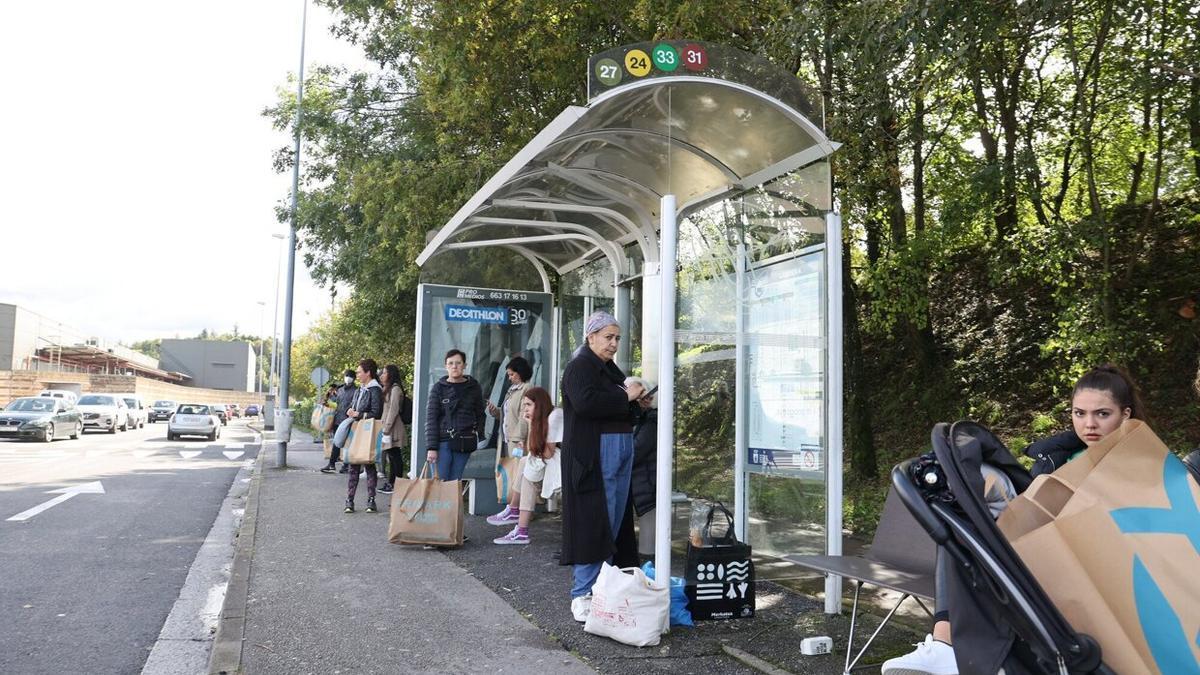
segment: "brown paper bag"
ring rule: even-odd
[[[516,457],[498,457],[495,472],[497,499],[500,503],[506,505],[510,503],[520,484],[520,475],[521,459]]]
[[[332,448],[333,446],[331,438],[324,438],[323,441],[323,457],[326,459],[330,459],[332,455]]]
[[[374,463],[377,452],[381,447],[382,439],[381,426],[378,420],[372,419],[366,419],[353,422],[345,448],[347,460],[350,464],[364,465]]]
[[[406,544],[423,544],[445,546],[458,546],[462,544],[463,530],[463,511],[461,501],[461,481],[443,481],[437,478],[436,468],[427,462],[418,479],[397,479],[391,504],[388,537],[389,543]]]
[[[318,432],[322,431],[321,422],[321,417],[323,406],[315,406],[310,417],[310,427]]]
[[[1029,569],[1075,629],[1093,636],[1101,645],[1105,662],[1119,673],[1200,672],[1200,584],[1195,582],[1200,565],[1200,490],[1183,465],[1142,422],[1132,421],[1049,476],[1040,476],[997,522]],[[1054,520],[1039,525],[1048,514]]]

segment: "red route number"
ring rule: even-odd
[[[682,58],[684,67],[688,70],[693,71],[702,71],[708,64],[708,59],[706,51],[699,45],[690,44],[685,46],[682,52]]]

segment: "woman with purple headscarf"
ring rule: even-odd
[[[562,450],[563,536],[560,563],[573,565],[572,612],[576,620],[585,622],[590,606],[590,595],[603,563],[607,561],[621,567],[638,564],[630,496],[630,481],[633,458],[633,423],[636,401],[645,390],[641,384],[624,385],[625,375],[613,362],[621,338],[619,325],[612,315],[599,310],[587,319],[585,330],[586,343],[565,367],[562,380],[564,427]]]

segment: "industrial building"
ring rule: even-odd
[[[161,345],[159,367],[166,370],[179,372],[189,376],[187,385],[212,389],[249,392],[254,390],[255,378],[255,359],[252,344],[242,341],[219,341],[196,339],[163,339]]]

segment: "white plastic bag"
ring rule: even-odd
[[[584,626],[586,632],[611,638],[619,642],[638,647],[659,645],[660,635],[669,632],[669,589],[656,587],[639,568],[620,569],[604,562],[598,578],[593,587],[590,612]]]

